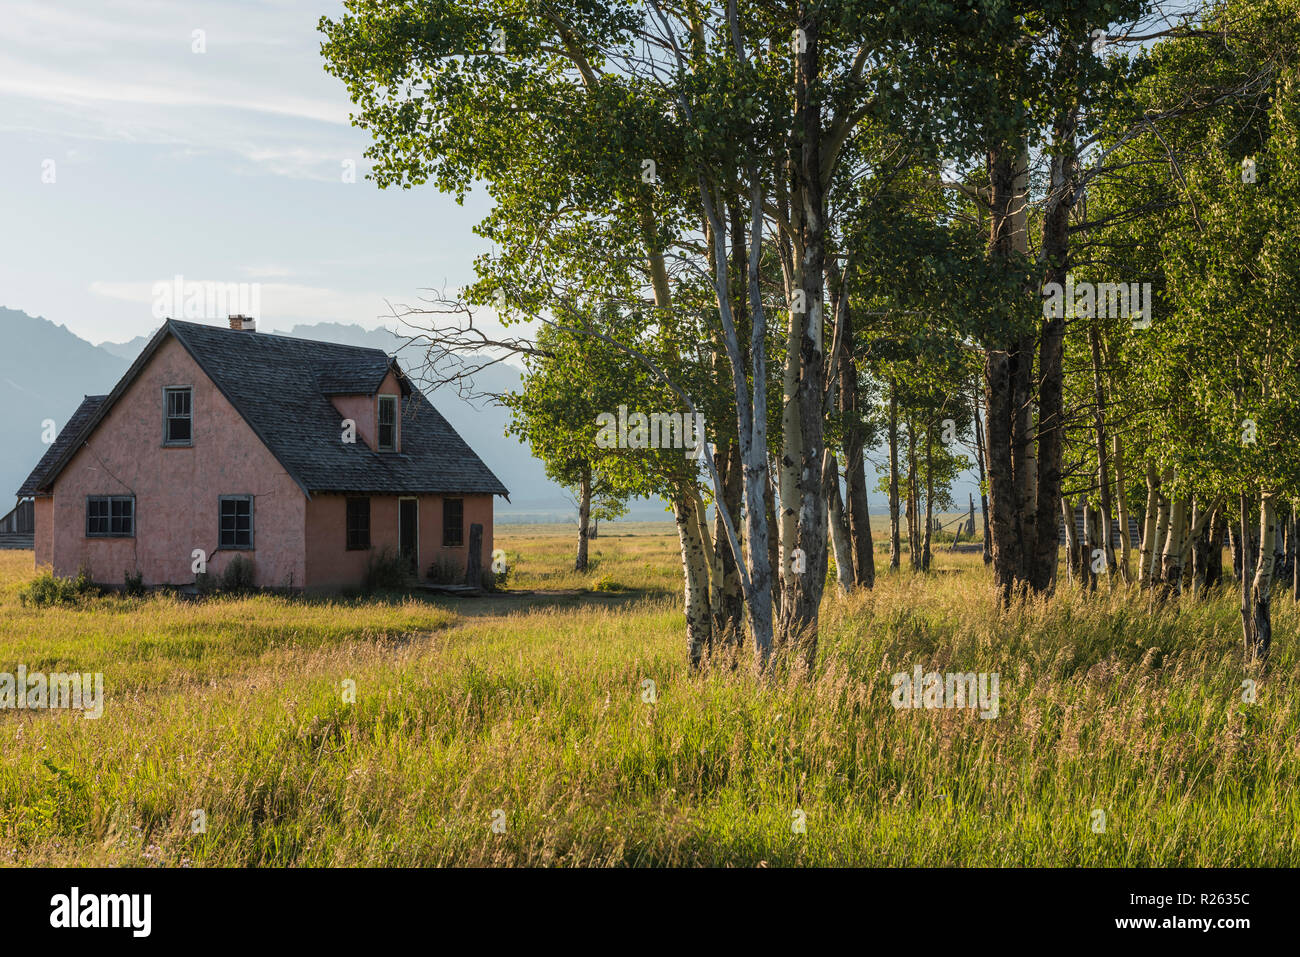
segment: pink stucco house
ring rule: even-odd
[[[300,588],[358,585],[373,554],[390,547],[423,579],[435,564],[463,571],[479,524],[485,566],[492,552],[493,498],[508,491],[382,350],[257,333],[251,320],[232,316],[229,328],[168,319],[108,396],[87,396],[18,493],[35,498],[35,562],[67,577],[86,567],[97,582],[122,583],[128,573],[139,573],[150,586],[194,584],[196,550],[203,552],[209,573],[220,575],[235,554],[252,560],[258,586]]]

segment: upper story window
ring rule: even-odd
[[[397,446],[398,397],[389,395],[380,395],[378,401],[378,435],[377,446],[380,451],[395,451]]]
[[[86,537],[134,537],[134,498],[130,496],[89,496],[86,501]]]
[[[192,389],[188,387],[169,387],[164,389],[164,445],[181,446],[188,446],[192,444]]]
[[[219,498],[220,517],[219,522],[219,545],[220,549],[253,550],[253,495],[226,495]]]

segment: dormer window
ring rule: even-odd
[[[164,389],[164,431],[163,444],[167,446],[190,446],[192,442],[192,389],[188,387],[170,387]]]
[[[380,395],[378,401],[378,429],[377,446],[380,451],[395,451],[397,446],[397,423],[398,397],[389,395]]]

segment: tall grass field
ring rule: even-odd
[[[677,539],[670,524],[602,525],[588,573],[574,574],[571,526],[500,526],[495,535],[511,566],[505,593],[477,599],[398,594],[382,597],[102,595],[42,607],[19,599],[35,573],[31,551],[0,551],[0,671],[103,672],[105,709],[97,720],[69,710],[0,710],[0,861],[13,865],[248,866],[487,865],[1294,866],[1300,863],[1300,715],[1296,704],[1298,608],[1289,596],[1274,598],[1275,642],[1268,672],[1251,673],[1243,663],[1238,612],[1232,591],[1158,607],[1134,588],[1084,595],[1063,585],[1050,600],[999,612],[981,555],[938,549],[932,574],[892,573],[881,551],[875,590],[843,597],[828,589],[815,672],[759,674],[719,661],[693,674],[686,664]],[[895,708],[892,677],[922,671],[997,673],[1000,701],[996,719],[969,708]]]

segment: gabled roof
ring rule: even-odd
[[[388,372],[393,371],[401,384],[404,395],[410,395],[411,389],[405,375],[395,361],[379,350],[364,350],[368,354],[331,359],[316,366],[314,370],[319,391],[326,395],[372,395],[376,393]]]
[[[17,492],[20,498],[36,494],[41,487],[40,479],[73,448],[81,446],[78,440],[81,432],[107,398],[104,394],[97,396],[86,396],[46,451],[35,468]]]
[[[504,486],[419,391],[412,389],[393,359],[381,350],[211,326],[168,319],[107,398],[91,409],[74,436],[71,421],[59,438],[73,436],[57,455],[53,446],[23,488],[46,489],[170,334],[183,346],[305,493],[334,492],[381,494],[509,494]],[[395,371],[406,395],[401,425],[402,452],[374,452],[363,442],[344,444],[341,440],[343,418],[327,396],[337,394],[375,394],[390,368]]]

